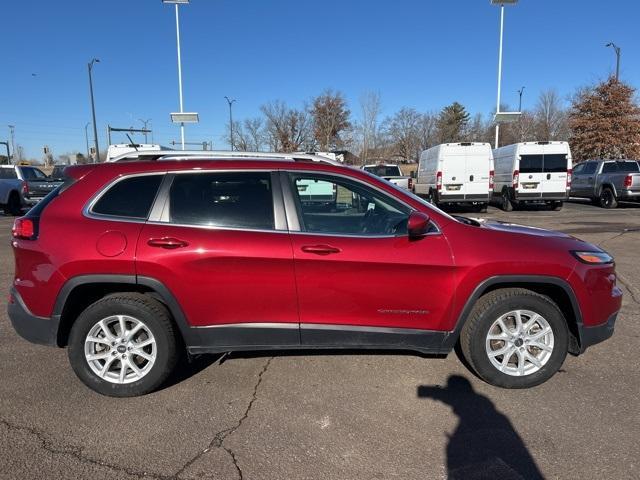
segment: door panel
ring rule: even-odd
[[[446,239],[441,234],[429,235],[417,241],[410,241],[407,237],[371,238],[300,234],[292,234],[299,300],[301,323],[390,327],[438,330],[446,323],[445,315],[453,299],[453,262]],[[304,246],[325,245],[339,251],[323,255],[304,250]]]
[[[286,232],[263,232],[217,229],[159,224],[146,224],[140,234],[137,252],[137,275],[152,277],[162,282],[178,300],[191,326],[206,326],[237,323],[272,322],[297,323],[298,319],[291,243]],[[174,239],[188,245],[172,248],[151,245],[159,239]]]

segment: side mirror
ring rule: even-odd
[[[430,222],[430,216],[422,212],[417,211],[413,211],[409,217],[407,226],[409,239],[413,239],[413,240],[421,238],[427,234],[429,230]]]

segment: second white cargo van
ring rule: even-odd
[[[489,143],[450,143],[437,145],[421,153],[414,189],[414,193],[433,202],[438,205],[458,203],[465,203],[472,204],[477,211],[485,211],[491,197],[493,189],[493,160],[491,148]]]
[[[572,160],[569,144],[563,141],[545,141],[543,142],[526,142],[509,145],[493,150],[493,154],[495,165],[495,187],[494,192],[495,198],[504,211],[508,211],[525,205],[529,203],[545,203],[555,210],[560,210],[568,197],[571,184]]]

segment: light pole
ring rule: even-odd
[[[181,62],[180,34],[179,21],[179,4],[189,4],[189,0],[162,0],[163,3],[168,4],[174,4],[175,6],[176,31],[177,45],[178,82],[179,84],[179,101],[180,113],[184,113],[183,106],[182,75]],[[185,148],[184,122],[180,123],[181,135],[181,145],[183,151]]]
[[[90,155],[89,150],[88,136],[87,129],[91,122],[87,122],[85,125],[84,129],[85,133],[85,139],[87,156],[87,160],[88,160]]]
[[[611,42],[605,45],[607,47],[612,47],[614,50],[616,54],[616,75],[615,77],[617,83],[619,79],[620,62],[621,52],[621,48],[616,45],[615,43]]]
[[[498,71],[497,93],[496,114],[500,114],[501,77],[502,73],[502,60],[503,42],[504,20],[504,8],[505,4],[516,4],[518,0],[490,0],[491,5],[500,5],[500,31],[499,48]],[[494,148],[498,148],[499,142],[499,122],[496,122],[495,139]]]
[[[522,98],[525,87],[526,86],[522,86],[521,89],[520,89],[517,91],[519,95],[519,106],[518,111],[521,112],[522,112]]]
[[[15,126],[13,125],[8,125],[10,132],[11,144],[11,148],[12,154],[10,159],[8,159],[12,161],[8,163],[15,163],[13,162],[15,155],[16,150],[15,147]]]
[[[145,131],[144,135],[145,139],[145,144],[147,144],[147,137],[148,133],[146,132],[148,123],[150,123],[152,119],[150,118],[145,120],[141,119],[137,119],[145,126],[143,128]]]
[[[94,64],[100,62],[100,60],[94,57],[88,64],[88,72],[89,78],[90,94],[92,114],[94,137],[95,157],[94,162],[99,162],[99,151],[97,129],[94,98],[92,78],[92,69]]]
[[[235,151],[234,144],[233,120],[232,113],[232,105],[237,101],[234,99],[229,99],[229,97],[225,96],[224,98],[227,100],[229,108],[229,117],[230,133],[230,137],[231,151]]]

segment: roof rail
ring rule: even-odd
[[[255,152],[225,151],[207,151],[189,150],[181,151],[169,150],[165,151],[151,150],[139,150],[123,154],[108,161],[109,162],[134,161],[138,160],[143,161],[189,160],[236,159],[259,160],[277,160],[300,161],[310,161],[326,163],[336,165],[342,165],[341,163],[322,156],[312,154],[300,153]]]

